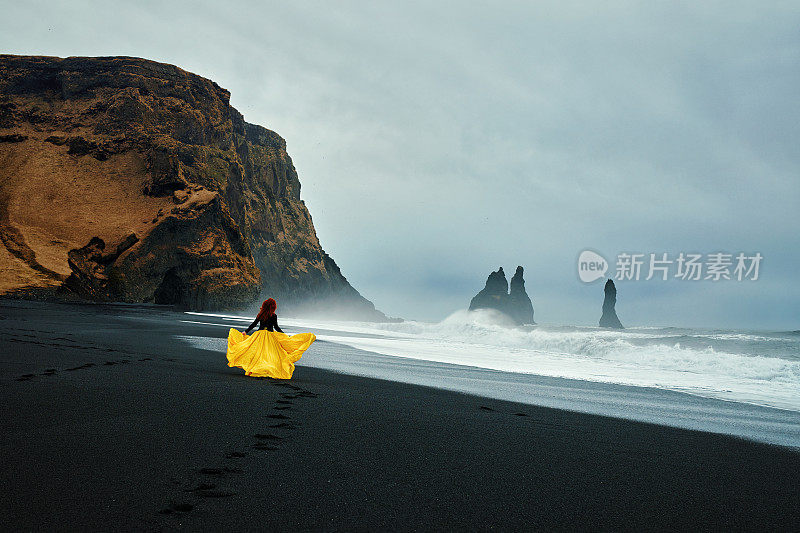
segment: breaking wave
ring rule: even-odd
[[[330,332],[318,336],[324,339],[383,354],[479,367],[498,370],[674,390],[710,397],[800,411],[800,340],[788,335],[765,335],[759,332],[707,331],[676,328],[641,328],[618,330],[571,326],[515,326],[502,314],[489,310],[455,312],[443,321],[436,323],[410,321],[384,324],[290,321],[306,327],[320,327]]]
[[[617,330],[575,326],[515,326],[502,314],[489,310],[457,311],[439,323],[411,321],[384,324],[293,319],[284,318],[281,322],[287,326],[316,332],[318,338],[382,354],[504,371],[674,390],[706,397],[800,411],[800,339],[794,332],[778,333],[680,328],[637,328]]]

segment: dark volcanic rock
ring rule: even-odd
[[[497,310],[509,316],[518,324],[533,324],[533,307],[524,287],[523,268],[519,265],[511,282],[511,294],[509,294],[509,286],[502,267],[489,275],[484,288],[470,302],[469,310],[485,308]]]
[[[350,311],[350,316],[378,321],[387,318],[349,284],[332,258],[320,246],[309,212],[300,197],[300,183],[284,141],[276,132],[245,122],[241,114],[229,104],[230,93],[211,81],[174,66],[131,57],[65,58],[0,55],[0,161],[4,161],[0,183],[0,233],[14,235],[29,254],[1,254],[0,292],[65,284],[71,291],[95,300],[170,303],[197,309],[244,308],[260,296],[276,296],[284,311],[297,305],[334,302]],[[135,243],[125,240],[135,233]]]
[[[508,284],[502,266],[497,271],[489,274],[485,286],[470,302],[469,310],[485,308],[494,309],[507,313],[508,295]]]
[[[109,284],[109,268],[121,254],[138,242],[138,237],[133,233],[116,245],[114,252],[105,252],[106,244],[100,237],[93,237],[86,246],[71,250],[68,254],[68,263],[72,272],[65,282],[66,287],[70,288],[80,295],[96,301],[108,301],[112,299],[113,291]]]
[[[605,298],[604,298],[602,315],[598,325],[601,327],[613,328],[620,329],[624,329],[615,311],[616,297],[617,291],[613,280],[609,279],[606,283],[604,289]]]
[[[518,266],[511,280],[508,307],[509,313],[518,324],[534,324],[534,310],[531,300],[526,292],[522,266]]]

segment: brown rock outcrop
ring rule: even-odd
[[[335,263],[320,247],[308,210],[300,197],[300,184],[284,140],[275,132],[245,122],[241,114],[229,105],[230,93],[211,81],[169,65],[132,57],[65,58],[0,55],[0,234],[4,246],[0,250],[0,294],[32,288],[59,287],[92,300],[178,304],[194,309],[242,309],[264,294],[277,297],[284,308],[333,300],[359,318],[381,320],[387,318],[350,286]]]

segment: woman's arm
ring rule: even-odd
[[[278,325],[277,320],[277,315],[274,315],[274,329],[279,332],[284,333]]]
[[[249,331],[257,325],[258,321],[258,317],[256,317],[252,324],[245,330],[245,333],[249,333]]]

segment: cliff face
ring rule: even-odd
[[[608,279],[604,287],[604,299],[602,309],[602,315],[598,325],[601,327],[613,328],[620,329],[624,329],[615,311],[616,297],[617,290],[613,281],[614,280]]]
[[[534,313],[531,301],[525,290],[523,275],[523,267],[518,266],[511,282],[511,290],[509,294],[509,285],[502,267],[488,276],[485,287],[471,300],[469,310],[485,308],[494,309],[504,313],[510,317],[518,324],[534,324],[533,317]]]
[[[0,59],[0,236],[4,245],[0,250],[0,293],[39,288],[67,290],[94,300],[180,304],[195,309],[241,308],[264,295],[277,297],[283,308],[334,301],[360,319],[386,319],[351,286],[319,244],[309,212],[300,197],[300,183],[284,140],[275,132],[245,122],[241,114],[229,105],[230,94],[213,82],[170,65],[134,58],[57,58],[2,55]]]

